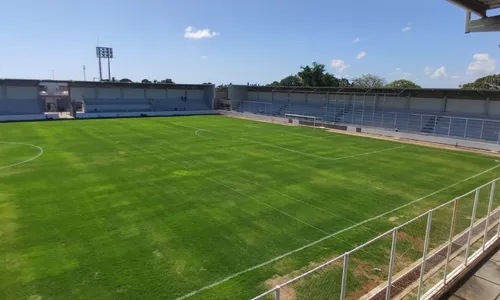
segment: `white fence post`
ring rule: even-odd
[[[458,207],[458,199],[455,199],[453,209],[452,219],[451,222],[450,233],[448,242],[448,246],[446,260],[444,271],[444,285],[446,285],[447,281],[448,270],[449,264],[452,248],[453,242],[453,238],[455,233],[456,219]]]
[[[468,119],[466,119],[465,127],[464,132],[464,139],[466,139],[467,130],[468,124]]]
[[[393,230],[392,242],[391,253],[388,274],[388,280],[386,294],[386,300],[390,300],[390,297],[392,285],[392,279],[394,264],[396,254],[396,250],[397,240],[398,229],[397,228]]]
[[[278,285],[276,286],[275,295],[275,300],[280,300],[280,286]]]
[[[453,118],[450,117],[449,125],[448,132],[448,136],[450,136],[451,132],[451,127]]]
[[[423,282],[426,266],[427,255],[430,236],[431,225],[432,221],[432,211],[429,211],[428,216],[427,222],[426,233],[424,244],[423,257],[421,268],[419,285],[418,287],[418,291],[417,300],[420,300],[422,294],[423,288]]]
[[[346,293],[346,288],[348,269],[348,264],[349,254],[347,253],[345,254],[344,255],[343,268],[342,279],[341,292],[340,296],[340,300],[344,300]]]
[[[423,123],[423,115],[421,115],[421,118],[419,131],[423,130],[422,129]]]
[[[466,248],[466,251],[464,265],[467,266],[468,264],[468,260],[470,252],[470,244],[472,239],[473,229],[477,207],[479,196],[479,189],[476,189],[474,204],[472,213],[471,220],[468,237]]]
[[[482,123],[480,137],[481,140],[483,136],[484,125],[485,121],[483,119]]]
[[[485,249],[485,245],[486,247],[488,229],[489,225],[489,221],[491,213],[493,201],[494,196],[495,188],[496,181],[494,181],[491,186],[490,196],[489,201],[487,214],[485,222],[485,227],[483,241],[482,248],[484,252]]]

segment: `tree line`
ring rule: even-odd
[[[385,78],[372,74],[365,74],[350,81],[346,78],[339,78],[332,74],[326,71],[326,65],[313,62],[311,66],[308,65],[300,67],[300,71],[295,74],[290,75],[278,81],[275,81],[265,86],[281,86],[304,87],[347,87],[370,88],[380,88],[384,87],[393,88],[421,88],[421,86],[409,80],[403,79],[397,80],[387,83]],[[217,86],[217,91],[223,91],[227,90],[228,86],[224,84]],[[258,84],[250,84],[248,85],[258,86]]]

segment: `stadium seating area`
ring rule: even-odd
[[[38,114],[44,114],[44,101],[40,99],[2,99],[0,102],[0,115],[17,115]]]
[[[288,114],[297,114],[317,117],[329,122],[370,126],[402,131],[407,131],[472,139],[492,141],[498,141],[500,134],[500,122],[490,117],[463,113],[454,113],[415,111],[403,109],[374,109],[373,102],[358,103],[341,101],[327,105],[315,103],[293,103],[276,101],[271,103],[267,103],[247,101],[240,104],[237,109],[239,111],[260,114],[269,114],[277,116]]]
[[[201,100],[185,100],[170,99],[164,100],[136,99],[84,99],[86,110],[86,112],[137,112],[160,111],[173,111],[196,110],[209,110],[208,106]]]

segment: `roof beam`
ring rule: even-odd
[[[487,17],[486,12],[488,9],[488,7],[482,3],[478,1],[474,0],[447,0],[450,2],[476,14],[483,18]]]

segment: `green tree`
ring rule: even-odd
[[[291,75],[286,77],[279,82],[278,86],[302,86],[302,80],[299,76],[295,75]]]
[[[386,87],[393,88],[401,89],[408,88],[413,88],[418,89],[422,88],[421,86],[409,80],[403,79],[399,79],[401,80],[396,80],[386,85]]]
[[[216,86],[216,91],[227,91],[228,89],[228,85],[223,84],[219,84],[221,85]]]
[[[386,83],[385,79],[379,76],[372,74],[363,74],[362,76],[357,78],[353,79],[352,84],[354,87],[365,88],[379,88],[384,87]]]
[[[307,65],[308,66],[301,66],[301,71],[297,73],[297,75],[300,79],[302,84],[300,85],[305,86],[314,86],[313,81],[313,72],[311,68]]]
[[[149,84],[153,83],[147,79],[143,79],[141,82],[142,83]]]
[[[500,88],[500,74],[495,74],[497,75],[490,75],[483,77],[482,77],[471,83],[469,83],[461,85],[461,88],[468,89],[486,89],[499,90]]]
[[[133,81],[127,78],[124,78],[118,81],[121,83],[132,83]]]

